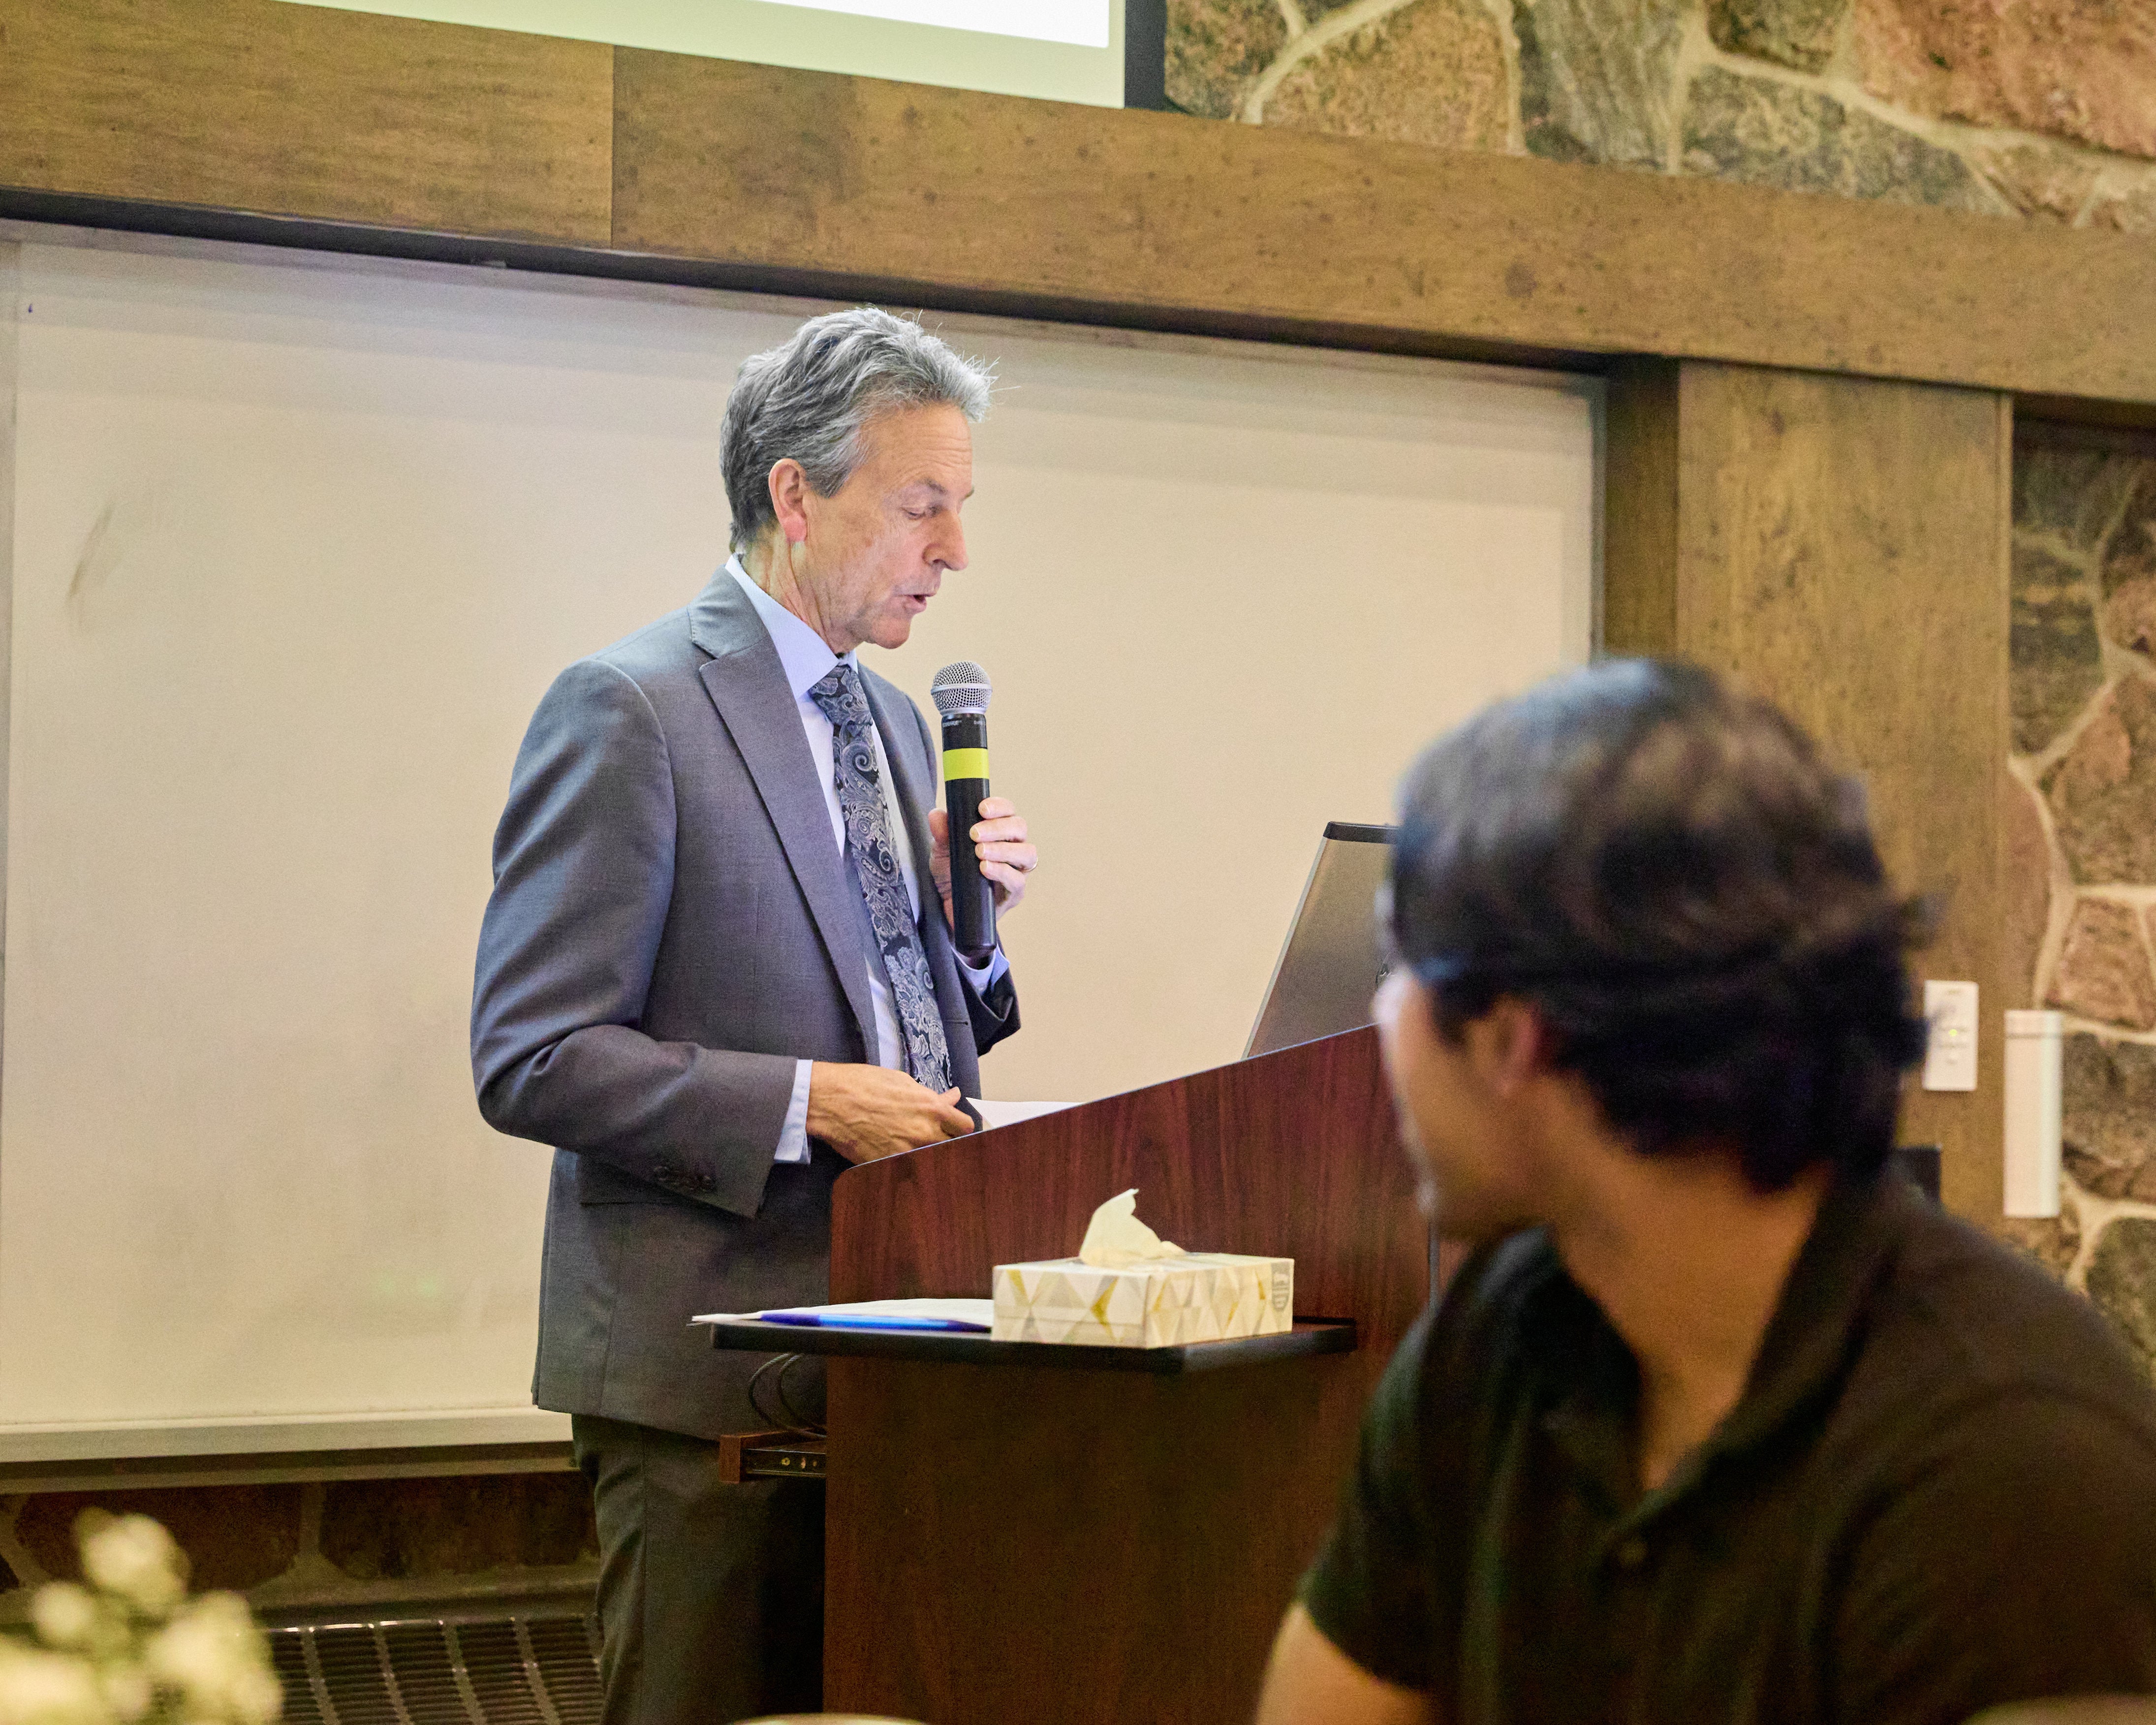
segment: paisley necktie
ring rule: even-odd
[[[939,1005],[899,863],[882,788],[871,717],[856,667],[842,661],[808,692],[834,726],[834,773],[846,838],[894,1000],[908,1071],[927,1089],[940,1094],[951,1088],[949,1054]]]

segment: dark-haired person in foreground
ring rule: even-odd
[[[1380,1031],[1405,1131],[1444,1233],[1478,1249],[1399,1348],[1372,1404],[1339,1519],[1279,1635],[1260,1712],[1261,1725],[1718,1721],[1948,1725],[1994,1703],[2039,1696],[2156,1692],[2156,1395],[2091,1307],[1887,1173],[1901,1076],[1922,1052],[1903,959],[1917,921],[1886,880],[1855,783],[1835,775],[1786,718],[1691,668],[1613,661],[1491,708],[1432,747],[1408,779],[1392,868],[1389,922],[1399,963],[1379,993]]]

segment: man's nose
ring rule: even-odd
[[[935,559],[948,570],[961,571],[967,567],[968,557],[963,526],[956,516],[949,517],[947,525],[933,554]]]

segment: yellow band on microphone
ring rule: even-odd
[[[946,751],[943,755],[943,777],[947,782],[969,779],[989,779],[988,752],[984,748],[957,748]]]

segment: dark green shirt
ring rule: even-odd
[[[1790,1275],[1743,1398],[1710,1440],[1655,1491],[1640,1492],[1634,1444],[1637,1378],[1633,1356],[1537,1230],[1481,1252],[1402,1343],[1366,1416],[1359,1460],[1331,1538],[1302,1584],[1302,1601],[1327,1639],[1372,1674],[1434,1695],[1446,1725],[1612,1722],[1847,1722],[1847,1725],[1950,1725],[1994,1702],[2054,1694],[2156,1692],[2156,1394],[2092,1308],[2013,1253],[1935,1209],[1898,1177],[1830,1192]]]

